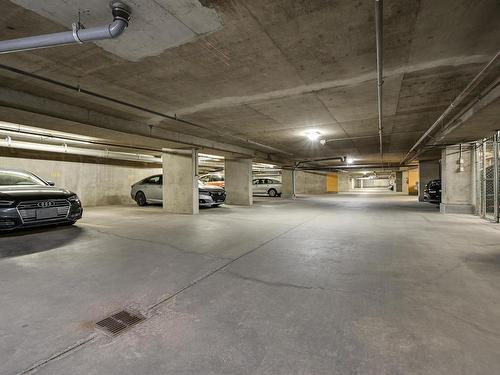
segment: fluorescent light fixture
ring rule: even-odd
[[[253,167],[258,168],[276,168],[276,165],[272,164],[262,163],[255,163],[254,162]]]
[[[354,159],[350,157],[347,157],[346,159],[346,163],[348,164],[352,164],[354,161]]]
[[[199,153],[198,155],[200,158],[211,159],[223,160],[225,158],[222,156],[214,155],[202,153]]]
[[[319,131],[311,130],[304,133],[307,138],[312,141],[314,141],[318,140],[321,135],[321,133]]]

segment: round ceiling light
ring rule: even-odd
[[[310,130],[312,131],[309,131],[305,132],[305,136],[310,140],[313,141],[317,141],[321,135],[322,134],[318,131]]]

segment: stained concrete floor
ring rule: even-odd
[[[32,368],[38,374],[355,374],[491,374],[500,373],[500,228],[472,216],[441,216],[435,206],[416,202],[410,197],[382,195],[306,196],[295,201],[259,199],[253,207],[225,207],[201,211],[200,216],[164,215],[159,207],[105,207],[88,209],[78,226],[24,232],[0,237],[0,374],[30,373]],[[94,322],[128,305],[143,312],[149,319],[112,340],[95,329]]]

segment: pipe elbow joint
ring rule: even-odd
[[[111,38],[115,38],[121,35],[128,26],[131,16],[131,12],[132,12],[130,7],[124,3],[120,1],[112,1],[110,4],[111,10],[112,8],[113,22],[109,26],[109,33]]]
[[[109,37],[112,39],[119,37],[124,31],[127,27],[128,23],[120,19],[116,19],[118,20],[115,20],[110,24],[108,28],[109,32]]]

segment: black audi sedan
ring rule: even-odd
[[[72,224],[82,217],[83,210],[79,199],[76,194],[65,189],[56,188],[53,183],[45,181],[33,174],[22,170],[16,170],[0,169],[0,231],[11,230],[21,228],[57,224]]]
[[[438,180],[432,180],[428,182],[425,186],[424,191],[424,200],[433,203],[440,203],[441,201],[441,180],[437,179]]]

